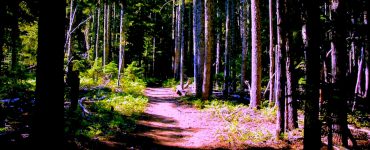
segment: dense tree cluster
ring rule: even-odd
[[[370,109],[369,38],[369,2],[365,0],[346,1],[342,0],[272,0],[266,1],[252,0],[86,0],[52,1],[48,0],[1,0],[0,5],[0,77],[0,99],[19,96],[19,93],[25,91],[23,81],[30,76],[36,76],[36,107],[34,119],[33,135],[38,143],[45,136],[61,136],[63,131],[42,123],[45,114],[52,111],[61,113],[52,118],[54,123],[63,123],[64,84],[66,75],[74,69],[68,66],[72,63],[76,65],[78,70],[83,72],[100,65],[104,74],[112,67],[118,70],[104,78],[118,77],[117,86],[128,64],[136,63],[143,70],[143,78],[163,80],[171,78],[180,81],[180,90],[184,90],[186,81],[193,79],[192,90],[195,96],[204,100],[211,99],[214,91],[220,91],[225,99],[229,99],[236,95],[243,101],[248,101],[251,108],[270,107],[277,107],[276,136],[279,140],[286,130],[292,130],[298,127],[297,116],[297,109],[304,109],[304,149],[319,149],[321,145],[321,128],[328,128],[328,146],[341,145],[348,148],[348,138],[356,146],[356,141],[348,128],[348,113],[358,111],[368,114]],[[42,129],[54,130],[53,135],[41,134]]]

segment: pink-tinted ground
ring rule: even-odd
[[[209,149],[290,149],[295,143],[295,148],[300,147],[301,145],[301,141],[297,141],[293,144],[288,145],[288,142],[271,140],[263,141],[259,143],[248,142],[242,143],[233,142],[221,137],[229,136],[223,132],[229,128],[230,123],[224,119],[215,116],[214,112],[210,111],[203,111],[182,103],[177,100],[178,96],[171,88],[147,88],[145,94],[150,100],[149,106],[147,108],[144,116],[138,121],[136,130],[133,134],[136,139],[142,141],[142,142],[131,148],[138,149]],[[254,117],[260,117],[261,114],[250,112],[254,110],[247,109],[239,111],[244,115],[252,116],[250,122],[241,124],[239,127],[249,131],[264,129],[269,130],[275,127],[274,123],[258,119],[254,119]],[[257,122],[253,121],[260,120]]]
[[[126,133],[120,137],[114,140],[102,141],[103,142],[95,147],[98,149],[184,149],[303,149],[302,143],[303,139],[301,134],[294,135],[294,132],[288,134],[288,140],[275,140],[272,135],[271,138],[261,139],[258,136],[254,138],[255,133],[274,134],[275,123],[275,119],[264,118],[260,112],[249,109],[243,108],[237,111],[240,115],[238,128],[243,131],[254,133],[251,139],[243,142],[231,141],[221,137],[229,137],[228,133],[224,133],[225,129],[230,129],[230,122],[215,116],[211,111],[204,111],[196,109],[188,105],[180,103],[177,99],[177,95],[171,88],[147,88],[144,93],[150,100],[149,104],[143,116],[139,120],[136,125],[136,129],[130,133]],[[299,121],[300,133],[302,130],[302,121]],[[303,116],[300,115],[299,120],[303,120]],[[326,149],[325,146],[321,149]],[[264,135],[259,135],[263,137]]]
[[[141,120],[137,123],[139,124],[153,129],[138,134],[141,136],[149,137],[154,139],[154,143],[165,146],[187,148],[216,148],[220,146],[216,134],[218,128],[225,125],[225,123],[214,117],[209,113],[197,110],[189,106],[180,104],[176,99],[177,95],[170,88],[148,88],[144,93],[150,98],[150,103],[145,112],[147,116],[152,117],[152,119],[146,120]]]

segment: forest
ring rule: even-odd
[[[155,149],[304,149],[308,150],[323,149],[370,149],[370,28],[368,15],[370,6],[367,0],[172,0],[0,0],[0,139],[1,149]]]

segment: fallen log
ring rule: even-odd
[[[87,109],[83,104],[83,100],[84,101],[88,99],[85,97],[84,97],[79,100],[78,101],[80,107],[82,111],[82,115],[85,116],[87,115],[85,114],[89,115],[90,113]]]
[[[8,103],[8,104],[16,102],[20,100],[20,98],[15,98],[11,99],[8,99],[0,100],[0,102],[4,103]]]

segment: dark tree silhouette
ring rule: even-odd
[[[55,1],[45,0],[40,0],[39,7],[40,9],[38,39],[37,63],[36,78],[36,105],[32,129],[33,129],[31,136],[34,148],[47,148],[46,144],[54,147],[61,148],[63,145],[63,140],[59,140],[63,137],[64,130],[63,126],[64,122],[63,116],[64,112],[64,77],[63,68],[64,56],[65,16],[65,8],[66,6],[65,1],[59,0]]]
[[[319,23],[320,23],[319,4],[319,0],[303,0],[303,16],[304,16],[303,20],[302,35],[303,37],[304,49],[306,53],[305,59],[306,61],[306,95],[307,95],[305,103],[304,133],[304,149],[320,149],[321,145],[320,125],[318,117],[319,109],[319,95],[320,71],[320,61],[316,61],[320,59],[319,43],[320,39],[320,35],[318,31],[320,26]]]

